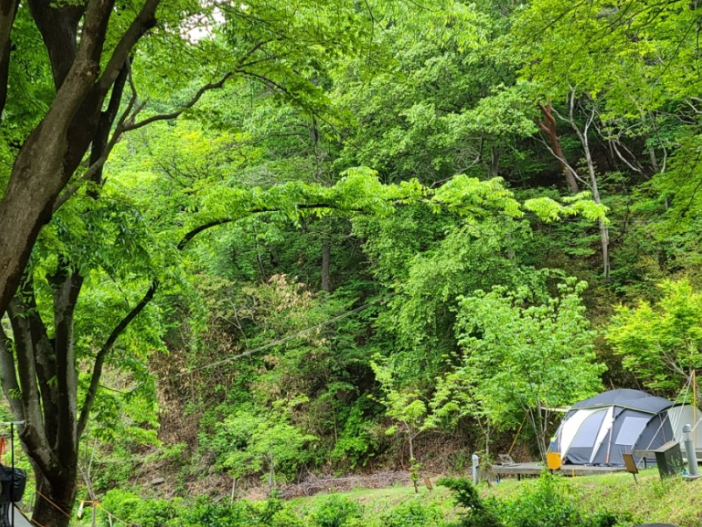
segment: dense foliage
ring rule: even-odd
[[[611,527],[630,524],[631,518],[625,515],[580,510],[577,491],[561,478],[544,473],[533,485],[528,485],[515,496],[501,500],[483,498],[469,480],[445,478],[438,481],[439,485],[446,487],[453,493],[454,514],[448,514],[448,500],[437,500],[427,503],[414,498],[391,507],[375,517],[356,501],[342,496],[321,497],[311,508],[303,509],[274,499],[257,503],[242,501],[231,504],[214,505],[201,500],[191,505],[179,500],[144,500],[130,492],[110,491],[105,500],[105,510],[113,511],[115,518],[147,527],[194,526],[198,525],[240,527],[255,525],[266,527],[373,527],[383,526],[394,527]],[[103,512],[101,519],[106,526],[109,521],[107,512]],[[458,516],[452,520],[446,516]]]
[[[40,488],[66,510],[82,495],[92,498],[163,473],[173,495],[184,495],[202,479],[208,492],[230,496],[259,484],[268,492],[322,473],[349,473],[390,467],[410,470],[416,486],[425,468],[461,469],[475,450],[485,454],[517,446],[523,456],[542,456],[560,408],[607,387],[638,387],[681,400],[701,391],[689,388],[694,370],[702,366],[701,120],[699,36],[702,12],[696,1],[608,0],[574,3],[562,0],[320,1],[178,2],[96,0],[52,3],[9,1],[0,23],[0,295],[0,367],[4,392],[14,418],[28,422],[20,433]],[[141,525],[194,514],[192,524],[223,515],[265,525],[353,525],[358,511],[335,502],[313,519],[276,519],[292,513],[276,502],[220,508],[202,501],[191,513],[175,502],[132,519]],[[536,495],[510,506],[524,514],[525,527],[539,501],[557,493],[546,479]],[[385,525],[430,524],[434,512],[408,508]],[[37,516],[55,527],[66,524],[44,503]],[[84,55],[97,58],[90,66],[81,77]],[[574,522],[567,507],[554,513]],[[67,31],[52,33],[49,18]]]

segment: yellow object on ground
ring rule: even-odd
[[[550,470],[558,470],[562,467],[561,457],[560,453],[556,452],[551,452],[546,454],[547,468]]]

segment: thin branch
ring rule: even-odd
[[[23,406],[18,398],[20,393],[19,385],[17,380],[14,357],[12,352],[13,344],[5,332],[2,326],[2,316],[0,316],[0,379],[3,391],[16,419],[24,420],[24,413]]]
[[[119,118],[116,128],[111,138],[98,159],[93,162],[83,176],[75,183],[66,189],[55,201],[52,213],[56,213],[61,207],[87,183],[92,180],[97,173],[102,169],[114,147],[119,141],[125,130],[125,124],[134,118],[144,106],[136,104],[138,95],[132,79],[131,68],[127,64],[129,78],[132,94],[126,108]]]
[[[140,314],[153,298],[159,284],[158,280],[154,279],[150,286],[141,300],[115,327],[97,354],[94,365],[89,389],[82,407],[80,416],[77,426],[77,436],[80,438],[86,426],[89,416],[99,385],[105,360],[112,349],[115,343],[118,338],[135,318]]]
[[[137,16],[132,22],[127,30],[123,35],[112,54],[98,83],[103,93],[107,93],[117,78],[122,67],[126,63],[133,48],[139,40],[149,29],[153,28],[156,24],[155,12],[162,0],[146,0]]]
[[[129,123],[125,125],[123,131],[130,131],[135,130],[157,121],[177,119],[183,112],[193,107],[206,92],[215,89],[221,88],[224,84],[233,74],[233,72],[228,72],[218,81],[213,83],[209,83],[203,86],[198,90],[193,98],[184,105],[170,113],[154,115],[138,122]]]

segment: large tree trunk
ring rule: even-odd
[[[79,442],[94,400],[105,359],[119,335],[153,297],[155,286],[149,289],[143,300],[116,327],[96,356],[90,386],[79,415],[77,369],[73,335],[74,314],[83,282],[82,276],[68,271],[67,261],[49,281],[53,289],[53,321],[47,326],[35,304],[32,272],[26,273],[25,268],[41,228],[50,221],[56,201],[93,143],[92,161],[105,150],[107,137],[114,121],[126,76],[125,65],[131,50],[143,33],[155,24],[154,14],[160,0],[145,0],[141,11],[119,40],[111,56],[105,62],[102,50],[115,0],[90,0],[84,4],[56,4],[38,0],[28,0],[27,4],[47,49],[57,94],[43,119],[25,141],[16,159],[0,205],[0,315],[7,311],[14,339],[8,337],[0,325],[0,374],[3,389],[16,419],[26,422],[19,429],[19,437],[34,469],[38,490],[33,519],[44,527],[64,527],[68,525],[76,495]],[[17,3],[0,0],[0,85],[0,104],[6,85],[5,71],[9,34],[5,22],[15,14],[9,8]],[[103,101],[111,90],[112,96],[108,109],[102,113]],[[99,184],[102,174],[97,169],[92,180]],[[101,76],[99,69],[101,62],[106,64]],[[21,292],[14,295],[21,283]]]
[[[83,12],[83,7],[73,6],[58,8],[52,3],[33,0],[29,5],[48,51],[57,92],[52,104],[43,120],[26,140],[13,166],[8,186],[0,203],[0,223],[3,227],[0,239],[0,312],[5,311],[17,287],[41,228],[51,219],[54,204],[59,194],[77,169],[94,137],[104,99],[116,80],[132,49],[143,33],[155,24],[154,14],[160,0],[145,0],[142,9],[120,40],[101,75],[99,71],[107,27],[115,0],[91,0]],[[76,36],[82,21],[80,44],[76,49]]]
[[[74,462],[72,467],[66,467],[49,478],[37,471],[36,478],[37,495],[32,518],[35,523],[47,527],[68,527],[71,513],[77,492],[77,467]]]

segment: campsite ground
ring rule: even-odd
[[[671,523],[684,527],[702,527],[702,508],[699,504],[699,497],[702,492],[702,480],[687,482],[677,477],[661,481],[655,468],[643,471],[638,476],[638,485],[630,474],[624,473],[571,478],[567,479],[583,509],[593,512],[603,512],[631,514],[633,522],[662,522]],[[402,505],[416,500],[426,507],[440,510],[446,518],[456,514],[450,493],[444,487],[435,487],[432,492],[423,487],[417,496],[411,486],[396,486],[382,489],[358,489],[337,495],[359,503],[367,518],[376,518]],[[520,481],[513,479],[503,479],[501,483],[490,487],[481,483],[481,493],[485,498],[494,497],[501,500],[512,499],[526,487],[534,485],[538,481],[534,478]],[[327,493],[311,497],[292,500],[293,507],[301,513],[308,514],[318,508],[330,497]]]
[[[463,509],[454,506],[453,495],[444,487],[435,485],[432,491],[423,486],[416,495],[411,485],[399,483],[392,486],[377,488],[358,488],[342,492],[327,492],[275,502],[253,499],[231,503],[223,495],[221,500],[196,500],[144,498],[137,488],[133,493],[116,490],[109,492],[100,507],[98,525],[107,527],[108,521],[104,513],[109,511],[126,525],[194,527],[204,525],[242,527],[256,524],[268,527],[436,527],[458,519]],[[570,510],[582,515],[582,523],[576,522],[578,526],[612,525],[591,521],[597,514],[608,513],[619,520],[618,527],[628,527],[642,523],[670,523],[683,527],[702,527],[702,509],[699,505],[699,496],[702,491],[702,480],[687,482],[678,477],[661,481],[655,468],[641,472],[636,483],[630,474],[624,473],[569,478],[557,476],[556,480],[525,478],[520,481],[510,478],[489,487],[483,483],[478,487],[483,499],[495,499],[499,503],[496,509],[505,525],[532,526],[574,526],[570,516],[562,511]],[[88,527],[91,523],[87,514],[77,525]],[[557,490],[555,494],[544,495],[543,490],[548,487]],[[271,517],[266,510],[281,511]]]

